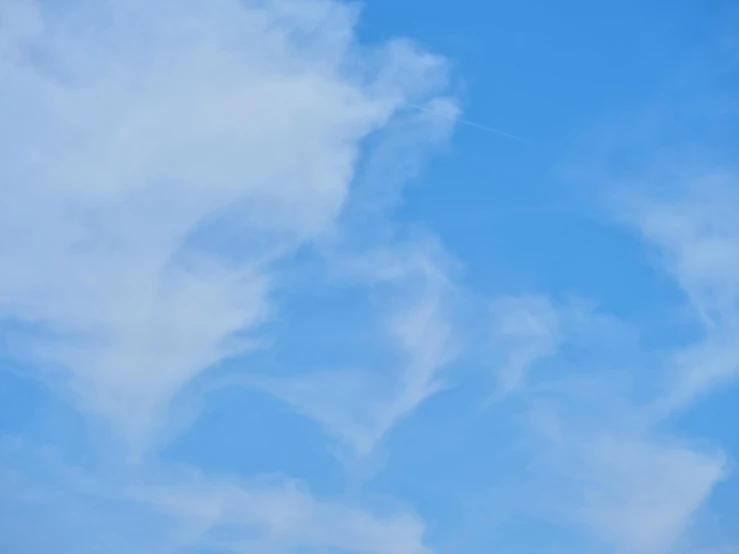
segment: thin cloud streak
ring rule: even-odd
[[[445,114],[435,110],[415,104],[408,104],[409,107],[432,115],[438,118],[448,120],[460,124],[475,128],[493,134],[516,141],[539,147],[543,146],[540,143],[524,137],[503,131],[499,129],[462,118],[452,114]]]

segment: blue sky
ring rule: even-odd
[[[212,0],[5,0],[0,9],[0,552],[43,554],[445,554],[470,553],[735,554],[739,552],[739,432],[739,167],[739,12],[730,2],[486,2],[474,1]]]

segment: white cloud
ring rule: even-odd
[[[349,552],[359,554],[427,554],[431,551],[423,545],[424,525],[412,515],[400,513],[385,515],[377,515],[346,503],[318,500],[299,484],[290,481],[261,485],[240,485],[236,483],[207,481],[190,483],[163,489],[150,489],[141,494],[142,500],[177,518],[186,534],[179,539],[207,548],[213,548],[220,552],[247,553],[253,552],[278,553],[317,549],[327,552]]]
[[[659,248],[666,267],[686,292],[708,328],[719,326],[737,326],[739,317],[737,313],[739,295],[739,222],[735,216],[739,201],[736,186],[737,179],[732,175],[708,175],[682,186],[676,197],[661,201],[647,201],[635,209],[634,222],[644,234],[645,238]]]
[[[361,280],[370,280],[391,291],[381,310],[387,313],[384,325],[390,342],[401,354],[386,367],[357,370],[333,370],[316,373],[306,373],[295,377],[247,379],[247,384],[263,389],[291,406],[297,411],[317,421],[348,450],[350,457],[370,455],[387,432],[443,386],[443,370],[456,354],[456,340],[452,327],[452,314],[455,291],[446,272],[428,249],[415,244],[409,248],[397,247],[356,260],[341,271],[352,273],[357,272]]]
[[[680,183],[671,197],[660,201],[650,199],[632,200],[626,216],[658,250],[666,269],[685,292],[692,308],[702,326],[703,335],[692,345],[671,354],[669,364],[673,373],[667,394],[660,402],[660,408],[669,410],[689,404],[697,397],[734,379],[739,373],[739,259],[739,222],[736,217],[739,204],[736,185],[738,181],[734,175],[717,173],[689,180],[687,185]]]
[[[400,509],[371,510],[359,507],[356,502],[346,499],[318,499],[302,483],[277,477],[254,478],[244,481],[227,478],[216,479],[188,470],[166,468],[163,473],[150,468],[108,468],[107,472],[83,471],[65,464],[54,451],[33,449],[16,441],[0,444],[0,493],[4,500],[0,508],[0,548],[10,552],[129,552],[133,549],[146,553],[199,552],[281,554],[316,551],[340,554],[428,554],[432,552],[423,544],[424,525],[414,514]]]
[[[624,357],[620,357],[631,345],[628,327],[616,320],[577,306],[555,307],[547,297],[506,298],[498,311],[497,344],[517,365],[501,365],[502,379],[515,377],[516,393],[527,407],[532,466],[526,474],[536,485],[528,499],[530,513],[566,525],[600,545],[624,554],[660,554],[679,551],[692,544],[692,526],[710,494],[727,472],[724,454],[702,451],[665,440],[643,405],[645,397],[649,399],[649,376],[639,374],[645,353],[637,349]],[[547,375],[525,386],[523,380],[534,364],[548,358]]]
[[[679,545],[679,541],[688,533],[694,516],[704,503],[715,486],[724,477],[725,461],[722,455],[709,455],[688,449],[661,445],[655,441],[624,440],[608,437],[595,439],[589,446],[579,479],[582,487],[583,503],[581,507],[581,519],[606,541],[616,544],[622,552],[662,554]]]
[[[711,493],[727,474],[727,458],[720,452],[708,452],[666,440],[635,415],[637,411],[633,405],[617,410],[606,408],[598,410],[599,405],[612,405],[614,399],[602,390],[598,396],[589,390],[585,399],[577,392],[533,402],[531,428],[535,431],[533,447],[536,489],[531,493],[532,510],[545,519],[565,525],[617,553],[632,554],[659,554],[687,551],[704,540],[695,525]]]
[[[489,358],[497,383],[494,398],[500,399],[510,394],[524,392],[528,389],[570,381],[591,381],[610,378],[613,373],[622,373],[622,363],[632,355],[637,342],[634,330],[628,324],[600,311],[590,303],[571,299],[563,302],[555,303],[545,295],[524,294],[517,296],[505,296],[495,299],[492,304],[492,332],[487,335]],[[586,367],[593,371],[590,375],[581,370]]]
[[[692,344],[667,349],[668,383],[660,390],[655,390],[654,352],[636,348],[630,364],[628,357],[615,375],[600,372],[601,365],[611,363],[609,352],[602,351],[595,365],[582,364],[576,355],[574,364],[559,353],[560,386],[532,392],[525,398],[532,404],[534,428],[541,440],[543,469],[551,471],[554,481],[546,494],[556,498],[553,514],[585,529],[599,542],[611,545],[615,552],[650,554],[691,551],[705,539],[693,526],[711,493],[727,474],[727,460],[721,452],[708,452],[666,441],[658,430],[663,416],[673,409],[691,404],[698,396],[734,378],[739,368],[739,229],[735,215],[739,206],[732,175],[712,175],[694,180],[689,186],[666,187],[660,195],[620,197],[613,205],[621,217],[637,228],[650,246],[655,247],[659,261],[683,290],[702,330]],[[579,325],[568,324],[569,316],[559,308],[555,316],[539,317],[539,321],[559,321],[560,341],[577,349],[590,348],[604,329],[582,318]],[[524,373],[545,352],[551,352],[551,345],[539,337],[554,334],[531,332],[513,334],[525,338],[519,374]],[[592,380],[596,385],[578,389],[566,377],[573,374]],[[591,329],[585,336],[573,341],[578,329]]]
[[[118,2],[110,1],[58,5],[13,1],[0,5],[0,153],[0,264],[0,317],[34,322],[48,335],[25,354],[66,369],[68,386],[85,408],[108,418],[131,442],[141,446],[149,439],[169,399],[185,382],[238,347],[228,341],[237,332],[251,329],[270,315],[270,263],[318,236],[335,220],[346,200],[362,138],[386,124],[405,103],[422,101],[444,84],[444,62],[401,40],[373,50],[360,47],[354,37],[355,10],[333,0],[280,0],[246,5],[235,0],[203,2]]]
[[[493,333],[492,340],[494,347],[501,351],[495,369],[498,380],[497,395],[506,395],[523,386],[529,372],[537,362],[556,353],[561,343],[564,331],[560,313],[551,303],[548,298],[541,296],[528,295],[519,297],[506,297],[495,300],[493,307]]]

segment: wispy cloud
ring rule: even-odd
[[[294,377],[280,378],[263,377],[246,379],[246,383],[266,391],[292,406],[299,412],[316,420],[345,447],[352,458],[369,455],[388,431],[444,385],[443,371],[456,353],[457,342],[452,325],[455,289],[445,269],[428,249],[419,244],[389,249],[355,259],[346,271],[384,291],[385,301],[381,301],[385,339],[398,354],[386,366],[353,370],[346,368],[315,373],[302,373]]]
[[[0,210],[0,258],[5,269],[0,279],[0,316],[32,322],[44,331],[23,356],[64,370],[62,380],[79,405],[108,419],[133,444],[144,445],[159,425],[168,400],[191,378],[244,345],[233,341],[234,334],[249,331],[270,316],[271,264],[323,233],[338,216],[346,200],[362,138],[382,127],[405,102],[424,98],[444,82],[444,62],[401,40],[365,53],[353,41],[355,10],[341,3],[323,0],[270,2],[251,6],[227,0],[206,3],[130,2],[77,3],[56,11],[42,3],[4,2],[2,8],[1,92],[3,201]]]
[[[525,403],[527,415],[525,429],[532,461],[525,478],[538,485],[527,493],[529,506],[523,510],[570,528],[597,544],[625,553],[650,553],[682,552],[692,547],[691,535],[692,525],[716,485],[726,476],[727,464],[724,453],[694,448],[662,433],[648,406],[652,399],[650,377],[638,374],[652,359],[636,347],[624,356],[611,354],[613,347],[633,346],[628,326],[606,316],[571,305],[557,305],[544,296],[502,299],[496,312],[498,330],[494,343],[505,355],[499,369],[503,383],[515,383],[503,389]],[[547,370],[525,379],[537,364],[545,365]]]
[[[94,1],[0,0],[0,323],[4,356],[74,408],[62,435],[90,431],[79,443],[51,440],[44,430],[0,432],[0,550],[23,553],[60,552],[408,554],[444,553],[455,503],[441,504],[500,476],[499,502],[522,512],[525,535],[555,527],[576,550],[625,554],[722,553],[700,525],[731,465],[729,452],[681,433],[675,416],[739,375],[739,181],[734,170],[636,168],[670,140],[654,139],[656,117],[639,126],[623,150],[604,143],[595,163],[617,150],[618,169],[592,180],[603,185],[610,219],[626,227],[683,295],[679,321],[622,320],[563,287],[505,296],[473,289],[478,275],[463,275],[451,253],[399,206],[403,188],[418,176],[428,154],[446,147],[456,123],[520,141],[529,141],[460,117],[445,60],[402,38],[371,47],[360,40],[358,7],[341,0],[110,0]],[[208,422],[209,412],[178,442],[165,445],[175,425],[177,401],[214,383],[232,387],[260,428],[291,463],[305,453],[290,447],[289,424],[316,432],[316,466],[284,464],[301,476],[263,474],[262,453],[226,407]],[[420,433],[397,450],[404,470],[358,479],[352,470],[372,464],[402,424]],[[226,460],[195,443],[221,425],[242,449]],[[477,409],[480,364],[495,378],[486,412]],[[401,490],[420,502],[417,512],[384,496]],[[468,381],[434,404],[428,400],[459,381]],[[438,525],[427,539],[423,518]],[[325,442],[344,465],[324,453]]]
[[[668,198],[661,200],[646,198],[632,199],[626,216],[655,248],[664,268],[684,291],[690,307],[703,331],[693,345],[674,351],[669,357],[668,368],[671,372],[669,390],[660,404],[663,409],[673,409],[689,404],[697,397],[735,378],[739,371],[739,256],[739,223],[735,217],[739,204],[739,197],[736,192],[737,178],[731,173],[712,172],[695,176],[678,172],[673,178],[678,183],[669,188]]]
[[[690,551],[695,545],[692,534],[695,521],[713,490],[727,474],[726,458],[720,451],[705,451],[662,437],[647,426],[633,422],[632,409],[604,414],[590,408],[586,410],[572,409],[580,400],[570,394],[556,402],[536,403],[532,416],[537,435],[542,441],[537,447],[538,469],[551,476],[552,481],[545,481],[540,504],[546,506],[543,517],[566,524],[587,534],[597,542],[625,553],[658,553]],[[609,403],[613,400],[606,395],[592,398],[585,404]],[[699,545],[702,537],[698,534],[696,538]]]
[[[424,526],[414,514],[400,509],[373,510],[361,507],[351,499],[319,499],[301,482],[275,476],[253,477],[247,480],[209,477],[197,471],[180,468],[120,468],[97,474],[67,465],[53,450],[34,449],[17,441],[13,444],[3,443],[1,453],[0,492],[5,500],[0,511],[0,547],[12,552],[39,552],[54,549],[64,552],[128,552],[132,547],[154,553],[205,551],[278,554],[297,551],[348,552],[367,554],[426,554],[430,552],[423,542]],[[45,476],[43,484],[37,479],[40,474]]]
[[[509,297],[497,299],[493,307],[493,328],[492,341],[495,348],[502,352],[495,368],[498,379],[498,395],[506,395],[524,385],[528,373],[539,360],[547,358],[555,354],[561,344],[564,324],[560,318],[560,314],[547,297],[528,295],[521,297]]]
[[[269,553],[290,552],[296,549],[319,549],[329,552],[351,552],[371,554],[426,554],[431,551],[423,545],[424,526],[414,515],[402,513],[378,515],[347,503],[318,500],[299,483],[286,481],[263,485],[243,485],[233,482],[208,482],[196,481],[167,488],[151,489],[140,492],[142,500],[176,519],[183,528],[190,531],[182,538],[200,546],[235,553],[260,552]],[[192,529],[201,531],[194,538],[191,534]]]
[[[614,543],[626,552],[665,552],[676,546],[690,528],[693,518],[704,503],[715,486],[724,476],[725,460],[721,454],[702,453],[691,449],[660,444],[656,441],[622,440],[608,438],[594,440],[587,448],[584,475],[579,480],[582,487],[583,501],[581,517],[592,529],[607,541]]]

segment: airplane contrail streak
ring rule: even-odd
[[[466,119],[450,116],[446,116],[435,111],[415,104],[409,104],[410,107],[436,116],[445,119],[461,124],[469,126],[491,133],[510,139],[536,146],[541,146],[536,142],[531,140],[517,135],[506,132],[496,128],[480,124]]]

